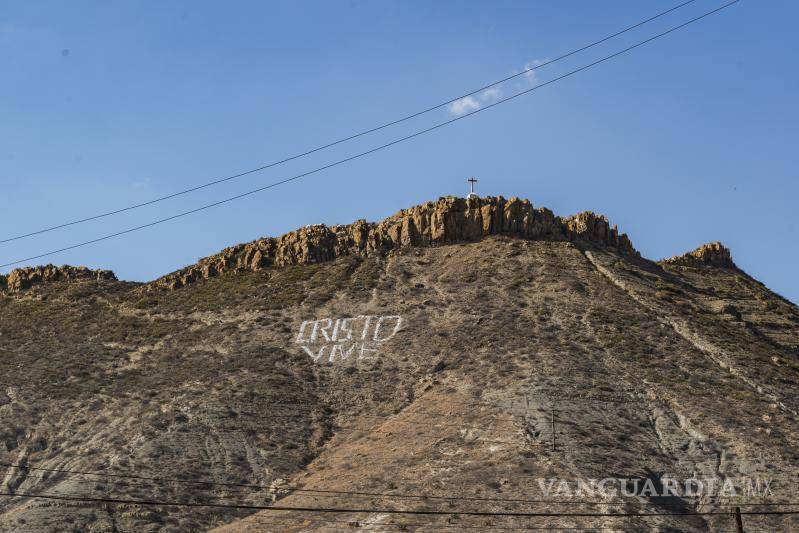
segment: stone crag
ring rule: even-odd
[[[733,269],[738,269],[733,261],[730,250],[719,242],[705,244],[690,252],[677,256],[663,260],[662,263],[681,266],[697,267],[704,266],[710,266]]]
[[[284,236],[233,247],[170,276],[148,283],[112,281],[110,272],[52,266],[14,271],[0,299],[0,464],[6,464],[0,484],[0,532],[104,531],[181,532],[303,532],[488,529],[514,524],[501,516],[530,507],[512,502],[537,501],[535,526],[551,531],[579,527],[620,531],[734,532],[730,504],[769,512],[799,497],[799,309],[741,271],[721,267],[719,247],[695,254],[691,267],[648,261],[602,217],[589,213],[562,218],[522,200],[447,198],[399,212],[382,222],[330,227],[310,226]],[[747,514],[746,531],[799,531],[799,516]],[[561,516],[564,500],[583,499],[586,488],[601,516]],[[440,513],[405,519],[396,513],[420,508]],[[478,500],[490,521],[469,515]],[[557,410],[556,448],[552,446],[552,406]],[[360,513],[369,502],[387,512]],[[28,496],[39,494],[69,498],[60,502]],[[144,505],[153,502],[197,502],[193,505]],[[627,516],[607,516],[606,509],[624,509]],[[428,495],[426,503],[401,496]],[[98,506],[96,500],[131,504]]]
[[[443,197],[438,200],[402,210],[378,223],[359,220],[351,224],[329,226],[322,224],[311,225],[275,238],[269,237],[227,248],[192,265],[162,277],[146,285],[143,290],[163,288],[174,289],[228,272],[255,271],[270,267],[327,262],[342,256],[380,254],[407,247],[472,242],[491,235],[503,235],[532,240],[568,241],[598,246],[629,256],[639,256],[627,235],[610,225],[606,217],[587,211],[563,219],[546,208],[534,208],[530,201],[514,198],[507,200],[500,196],[480,198]],[[15,269],[6,276],[0,275],[0,292],[16,293],[39,284],[57,281],[70,282],[84,280],[117,280],[113,272],[65,265],[60,267],[51,265]],[[691,252],[660,261],[664,264],[695,267],[708,266],[736,269],[728,248],[717,242],[704,245]]]
[[[114,273],[109,270],[95,270],[81,266],[77,267],[65,265],[60,267],[51,264],[43,266],[21,268],[11,271],[8,276],[0,276],[0,291],[12,293],[27,289],[35,285],[56,281],[64,281],[69,282],[81,280],[116,280]]]
[[[347,225],[326,226],[322,224],[309,226],[276,238],[266,238],[228,248],[193,265],[158,279],[149,285],[149,289],[162,287],[173,289],[226,272],[253,271],[268,267],[325,262],[345,255],[367,255],[410,246],[424,246],[474,241],[489,235],[506,235],[535,240],[580,241],[611,248],[625,255],[639,255],[626,234],[620,234],[615,226],[611,227],[606,218],[591,212],[585,212],[563,219],[546,208],[534,208],[529,201],[516,198],[507,200],[502,197],[470,198],[443,197],[438,200],[403,210],[379,223],[370,223],[363,220]]]

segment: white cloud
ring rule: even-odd
[[[475,96],[467,96],[453,102],[449,106],[450,113],[457,115],[462,115],[476,110],[481,108],[482,104],[494,102],[500,99],[502,95],[502,90],[497,87],[491,87],[481,92]]]
[[[480,95],[480,99],[484,102],[490,102],[498,100],[502,94],[502,90],[497,87],[490,87],[482,92]]]
[[[495,86],[488,88],[473,96],[466,96],[455,101],[449,104],[448,109],[451,114],[458,116],[473,112],[481,108],[482,105],[495,102],[501,99],[503,92],[500,87]],[[523,73],[522,79],[531,85],[537,84],[537,77],[534,68],[548,62],[548,59],[535,59],[526,63],[522,69],[516,73]]]
[[[474,98],[470,96],[465,97],[451,103],[448,107],[450,112],[455,115],[462,115],[476,110],[480,108],[480,103]]]
[[[533,69],[546,63],[550,60],[546,59],[535,59],[530,61],[525,64],[522,70],[524,73],[524,77],[529,84],[533,85],[537,83],[537,72]]]

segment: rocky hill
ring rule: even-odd
[[[117,280],[113,272],[106,270],[92,270],[85,267],[80,267],[47,265],[43,266],[14,269],[8,276],[0,275],[0,291],[11,293],[16,293],[30,288],[34,285],[60,281],[69,282],[84,280]]]
[[[623,254],[638,255],[626,234],[619,234],[617,227],[611,227],[605,217],[586,211],[563,220],[545,208],[534,209],[530,201],[514,198],[506,201],[503,197],[466,199],[446,197],[439,200],[404,210],[376,224],[361,220],[349,225],[328,227],[322,224],[309,226],[278,238],[267,238],[229,248],[214,256],[203,259],[198,263],[156,281],[152,286],[174,288],[228,272],[256,271],[267,267],[317,263],[351,255],[365,256],[408,247],[475,241],[491,235],[505,235],[529,239],[588,242],[611,248]]]
[[[17,270],[0,280],[0,531],[287,531],[416,531],[602,528],[611,531],[734,531],[733,506],[747,513],[796,509],[775,504],[799,501],[799,309],[735,267],[729,250],[717,243],[660,263],[641,258],[628,238],[600,216],[588,212],[564,219],[522,200],[445,198],[400,212],[377,224],[361,221],[345,226],[310,226],[280,237],[239,245],[147,284],[119,281],[108,271],[53,266]],[[746,531],[789,531],[799,528],[795,515],[743,514]],[[641,488],[698,479],[717,488],[657,495]],[[575,490],[581,482],[625,479],[602,491]]]

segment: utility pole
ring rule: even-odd
[[[737,533],[744,533],[743,525],[742,520],[741,511],[740,507],[735,506],[735,513],[736,529]]]

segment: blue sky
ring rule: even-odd
[[[386,2],[1,2],[0,7],[0,179],[5,200],[0,215],[0,239],[145,200],[267,163],[448,99],[595,40],[679,3],[660,1]],[[34,261],[111,268],[123,279],[151,280],[232,244],[286,232],[308,223],[347,223],[359,218],[377,220],[417,203],[467,191],[465,178],[476,174],[480,194],[524,197],[563,216],[590,209],[604,214],[628,234],[644,256],[656,259],[681,253],[711,240],[726,242],[740,267],[795,303],[799,299],[796,201],[799,191],[796,158],[798,120],[795,22],[799,8],[794,2],[744,0],[729,9],[624,56],[404,144],[257,195],[137,233]],[[488,94],[313,156],[140,210],[0,246],[0,264],[136,225],[309,170],[431,125],[498,96]],[[698,0],[672,14],[592,50],[536,71],[535,83],[545,81],[724,3]],[[501,87],[503,96],[531,85],[524,77]]]

